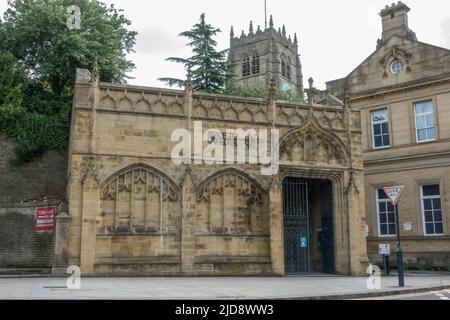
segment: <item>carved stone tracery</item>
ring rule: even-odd
[[[172,203],[177,202],[179,192],[177,186],[166,176],[161,172],[151,167],[147,166],[136,165],[120,171],[107,180],[103,185],[101,191],[102,209],[103,220],[99,231],[105,233],[128,232],[136,233],[145,232],[166,232],[174,222],[164,212],[169,212],[168,207]]]
[[[211,176],[198,186],[196,198],[200,213],[208,216],[203,220],[208,221],[210,225],[198,226],[199,230],[205,232],[239,234],[263,232],[268,228],[264,222],[267,218],[265,203],[267,194],[263,188],[255,181],[250,177],[236,170],[224,170]]]
[[[308,123],[302,128],[296,129],[287,134],[281,141],[280,146],[280,156],[281,160],[298,163],[299,162],[309,164],[314,163],[332,165],[345,166],[347,163],[347,151],[343,142],[339,140],[339,138],[327,131],[318,124],[316,120],[310,119]]]

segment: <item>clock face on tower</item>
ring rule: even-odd
[[[287,92],[291,89],[289,84],[287,83],[283,83],[281,87],[281,90],[286,93]]]

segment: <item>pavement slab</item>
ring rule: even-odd
[[[397,276],[381,277],[381,288],[377,290],[369,290],[366,284],[367,278],[359,277],[328,277],[318,276],[242,278],[237,277],[197,278],[190,277],[180,278],[81,278],[81,290],[71,290],[66,288],[66,279],[38,277],[14,278],[15,277],[0,278],[0,299],[29,299],[33,300],[50,299],[74,300],[99,299],[111,300],[118,299],[133,299],[137,300],[156,299],[174,300],[183,299],[278,299],[314,299],[332,297],[336,299],[343,298],[347,296],[381,296],[393,294],[418,292],[426,290],[437,290],[450,289],[450,273],[437,274],[408,274],[405,279],[406,288],[398,288]]]

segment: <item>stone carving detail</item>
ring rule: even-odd
[[[300,126],[304,123],[306,118],[307,118],[308,112],[305,108],[301,108],[288,106],[281,106],[277,108],[279,109],[279,110],[277,114],[277,124],[282,125],[296,126]]]
[[[82,174],[80,178],[80,182],[83,184],[86,182],[89,177],[92,177],[98,187],[100,184],[96,168],[96,157],[91,155],[83,165],[84,169],[82,170]]]
[[[163,94],[160,92],[157,94],[149,92],[135,92],[115,90],[110,90],[108,87],[106,90],[102,90],[99,106],[102,108],[115,109],[122,111],[129,111],[153,113],[157,114],[180,115],[184,115],[183,106],[183,97],[177,94]]]
[[[108,180],[101,190],[102,210],[102,221],[98,232],[102,234],[115,233],[125,233],[168,232],[173,230],[175,225],[175,218],[173,215],[180,212],[174,207],[178,201],[179,189],[167,176],[155,169],[147,166],[134,166],[121,171]]]
[[[280,153],[281,161],[285,161],[298,163],[315,164],[324,164],[332,166],[345,166],[347,163],[347,152],[341,141],[334,135],[325,131],[324,129],[319,127],[318,123],[314,120],[310,120],[309,124],[286,135],[282,140],[280,144]]]
[[[228,120],[252,122],[267,122],[268,120],[266,104],[260,103],[261,104],[250,103],[246,101],[239,102],[225,99],[213,99],[201,97],[195,97],[193,105],[193,117],[208,118],[222,120]]]
[[[324,110],[316,110],[314,111],[314,115],[319,124],[326,129],[341,130],[345,128],[345,125],[343,117],[342,112],[341,110],[331,111],[333,110],[322,109]]]
[[[204,181],[197,189],[197,194],[196,198],[198,205],[197,210],[202,218],[198,221],[204,221],[197,226],[199,232],[209,233],[242,234],[248,234],[263,233],[268,231],[267,193],[258,183],[251,178],[237,170],[226,170],[215,174]]]
[[[389,63],[393,61],[398,59],[402,60],[405,65],[405,69],[407,73],[412,71],[411,67],[410,62],[412,56],[411,53],[407,52],[407,51],[395,46],[390,50],[387,53],[384,57],[384,58],[380,60],[380,63],[382,67],[382,73],[383,77],[388,77],[389,72]]]

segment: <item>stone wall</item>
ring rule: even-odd
[[[191,92],[189,85],[185,91],[97,83],[86,71],[78,70],[71,129],[69,203],[70,227],[68,264],[80,265],[83,275],[233,275],[284,274],[283,257],[281,184],[284,178],[291,175],[308,178],[327,179],[333,182],[335,201],[337,246],[336,263],[339,273],[364,274],[367,260],[364,233],[365,222],[363,200],[361,137],[359,112],[340,106],[305,105],[259,99],[249,99]],[[176,143],[170,139],[175,129],[184,129],[193,134],[199,121],[203,123],[203,131],[214,128],[223,132],[227,129],[279,129],[281,137],[281,171],[275,176],[261,176],[260,166],[247,164],[225,165],[186,164],[174,165],[171,152]],[[191,155],[195,160],[198,155],[194,149]],[[203,141],[205,147],[209,145],[208,141]]]
[[[45,197],[48,199],[65,199],[65,188],[67,177],[67,160],[66,155],[54,151],[48,152],[21,166],[16,166],[11,163],[14,158],[14,142],[0,132],[0,207],[6,203],[12,203],[43,199]]]
[[[3,134],[0,134],[0,258],[0,269],[8,269],[10,273],[14,269],[49,269],[52,265],[53,246],[54,236],[52,232],[37,232],[33,230],[36,223],[36,208],[53,204],[65,199],[65,190],[67,171],[67,157],[57,152],[49,152],[22,166],[16,166],[11,163],[14,158],[14,143]]]
[[[42,202],[18,205],[0,208],[0,269],[6,269],[10,271],[17,269],[40,269],[49,272],[52,266],[53,260],[53,254],[54,232],[39,232],[34,230],[36,223],[36,207],[46,207],[56,204],[52,202]]]

